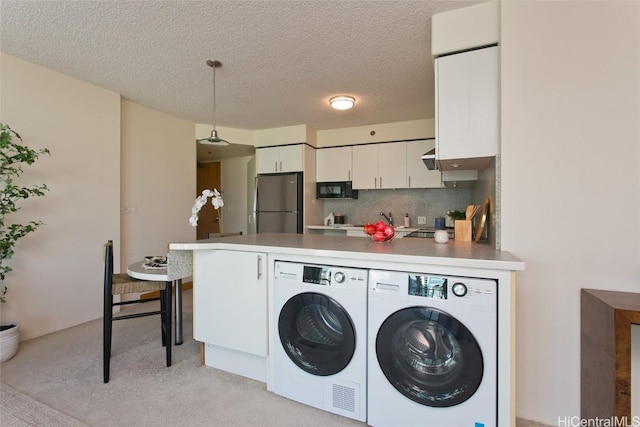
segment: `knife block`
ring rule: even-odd
[[[455,236],[455,241],[472,241],[472,224],[471,220],[455,220],[454,224]]]

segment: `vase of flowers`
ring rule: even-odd
[[[199,213],[202,208],[207,202],[210,197],[213,208],[217,210],[224,205],[224,203],[220,192],[215,188],[212,190],[206,189],[202,191],[202,194],[196,198],[194,206],[192,208],[192,213],[189,221],[192,226],[195,227],[197,226],[199,217]]]

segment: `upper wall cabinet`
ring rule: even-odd
[[[256,148],[256,173],[260,174],[286,172],[299,172],[304,170],[304,144],[291,145],[272,147]]]
[[[442,179],[442,173],[437,170],[429,170],[422,161],[421,156],[435,147],[435,139],[427,139],[429,140],[410,141],[406,143],[407,184],[407,188],[439,188],[443,186]]]
[[[440,171],[458,169],[484,169],[498,153],[499,147],[499,55],[498,46],[494,46],[436,58],[435,63],[436,89],[436,160]]]
[[[317,182],[348,181],[352,181],[352,146],[340,147],[316,149],[316,178]]]
[[[396,143],[385,143],[353,146],[353,174],[352,183],[353,189],[379,189],[406,188],[407,185],[406,142],[398,142]]]

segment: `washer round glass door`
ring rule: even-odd
[[[481,350],[476,340],[468,329],[454,317],[440,310],[424,307],[410,307],[398,311],[389,316],[382,324],[376,337],[376,352],[379,364],[388,381],[401,393],[408,398],[422,405],[433,407],[447,407],[459,404],[470,398],[478,388],[482,380],[484,364]]]
[[[346,310],[337,302],[327,295],[309,292],[296,295],[288,300],[283,306],[279,315],[278,328],[281,343],[286,354],[298,367],[311,374],[319,376],[325,376],[332,375],[341,371],[348,365],[352,358],[355,350],[355,330],[351,319]]]

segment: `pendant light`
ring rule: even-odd
[[[227,146],[231,143],[218,137],[216,127],[216,110],[215,87],[215,79],[216,69],[222,65],[219,61],[215,60],[207,60],[206,64],[213,68],[213,118],[212,122],[213,128],[210,137],[206,138],[197,139],[196,141],[201,144],[221,146]]]

